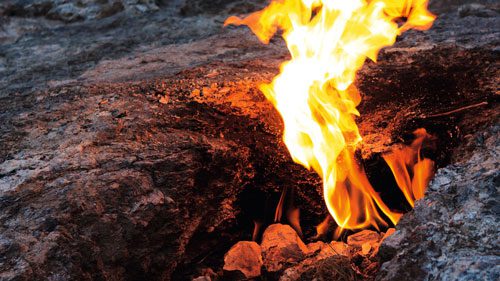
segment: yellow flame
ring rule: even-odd
[[[281,114],[284,122],[284,141],[291,154],[293,160],[309,169],[313,169],[323,178],[324,197],[328,210],[338,225],[342,228],[354,229],[386,224],[378,212],[379,209],[395,224],[401,215],[391,211],[384,203],[371,186],[364,172],[354,158],[354,153],[361,138],[353,116],[360,115],[356,107],[362,98],[353,84],[356,73],[368,57],[375,62],[379,50],[394,43],[397,35],[410,28],[423,29],[429,28],[435,18],[427,9],[427,0],[376,0],[370,1],[354,0],[274,0],[269,6],[242,19],[235,17],[228,18],[224,24],[247,25],[263,43],[267,43],[278,30],[283,30],[283,37],[291,54],[291,59],[281,65],[281,71],[270,84],[261,85],[261,90]],[[401,18],[407,19],[401,26],[396,22]]]
[[[387,154],[383,155],[383,157],[389,166],[393,173],[398,186],[401,190],[409,203],[413,208],[415,200],[423,198],[425,190],[432,176],[431,172],[434,168],[434,163],[429,159],[421,159],[420,155],[420,151],[423,141],[430,137],[424,129],[417,129],[414,133],[416,137],[415,141],[409,146],[394,150]],[[412,178],[410,175],[411,172]]]

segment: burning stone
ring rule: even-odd
[[[263,235],[261,246],[264,265],[269,272],[275,272],[282,269],[284,263],[295,263],[304,259],[309,251],[307,246],[303,242],[295,231],[290,226],[281,224],[273,224],[267,228]]]
[[[232,247],[224,257],[224,265],[223,270],[230,272],[239,272],[245,276],[245,278],[252,278],[257,277],[261,275],[261,267],[263,263],[262,259],[261,250],[260,246],[256,242],[250,241],[240,241]]]

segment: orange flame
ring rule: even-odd
[[[434,167],[434,163],[429,159],[421,159],[420,150],[424,141],[431,136],[423,129],[417,129],[414,133],[416,137],[415,141],[410,146],[396,149],[385,155],[383,157],[391,169],[395,177],[397,184],[412,207],[414,207],[414,201],[423,198],[425,190],[431,178]],[[411,171],[413,177],[409,176]]]
[[[410,28],[421,29],[429,28],[435,17],[426,10],[428,0],[275,0],[267,7],[244,18],[229,17],[224,24],[247,25],[263,43],[267,43],[278,30],[283,30],[283,37],[291,54],[291,59],[281,65],[281,70],[271,83],[261,85],[261,90],[281,114],[284,122],[284,141],[294,161],[314,170],[322,177],[325,202],[330,213],[340,228],[356,229],[387,224],[379,213],[380,209],[394,224],[399,220],[400,214],[391,211],[385,204],[371,186],[363,170],[355,160],[354,153],[361,139],[354,117],[360,115],[356,107],[361,100],[360,94],[353,84],[357,70],[362,66],[367,57],[375,62],[379,50],[394,43],[397,35]],[[407,198],[416,199],[423,193],[409,184],[403,188],[408,194]],[[400,18],[406,18],[405,23],[400,26],[395,22]],[[427,182],[426,176],[420,176],[415,182]],[[405,176],[401,181],[408,181]],[[415,164],[420,166],[429,164]]]

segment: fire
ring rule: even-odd
[[[370,184],[363,170],[353,156],[361,139],[354,117],[360,115],[356,107],[362,99],[353,83],[356,73],[362,66],[366,58],[376,61],[378,52],[381,48],[392,45],[400,33],[411,28],[423,30],[430,27],[435,17],[427,9],[427,0],[273,0],[269,6],[244,18],[229,17],[224,24],[247,25],[263,43],[267,44],[277,31],[281,30],[292,58],[281,65],[280,72],[271,83],[261,85],[261,90],[280,113],[284,122],[284,141],[294,161],[309,169],[313,169],[322,177],[325,202],[330,214],[341,229],[356,229],[387,224],[380,211],[395,225],[401,214],[390,210]],[[432,168],[430,160],[421,161],[420,157],[404,156],[402,161],[395,159],[409,151],[402,150],[386,156],[406,197],[411,203],[422,196]],[[405,169],[409,164],[412,169],[413,181]],[[404,23],[398,24],[404,18]]]
[[[423,198],[425,190],[431,178],[434,164],[430,159],[421,159],[420,152],[423,142],[430,137],[424,129],[419,129],[414,132],[416,139],[410,146],[397,149],[383,156],[383,157],[391,169],[398,185],[405,197],[412,207],[414,206],[414,201]],[[409,177],[411,173],[414,177]]]

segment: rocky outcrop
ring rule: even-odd
[[[500,258],[498,254],[500,250],[500,231],[498,227],[500,223],[499,194],[500,173],[499,169],[500,143],[500,126],[495,126],[487,131],[470,137],[465,149],[474,149],[471,155],[452,165],[439,170],[431,183],[424,199],[417,202],[414,210],[404,216],[397,227],[397,231],[383,242],[380,248],[380,255],[385,261],[377,280],[497,280],[500,276]]]

